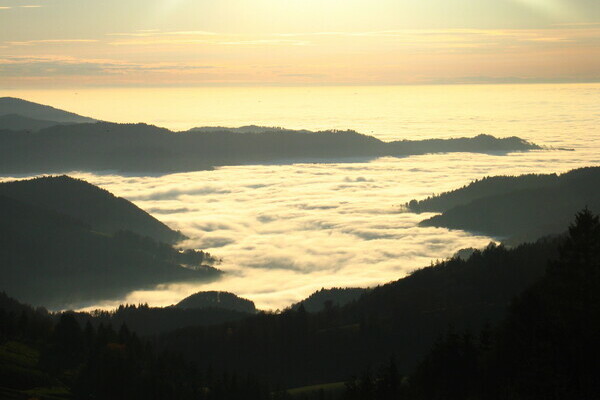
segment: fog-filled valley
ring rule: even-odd
[[[513,393],[535,397],[556,393],[572,398],[597,392],[590,372],[565,373],[560,366],[578,340],[592,350],[579,352],[567,362],[576,369],[585,363],[594,371],[596,319],[580,330],[572,328],[593,313],[596,301],[600,198],[600,145],[596,107],[586,96],[599,89],[593,85],[583,88],[571,87],[564,100],[547,103],[546,114],[573,97],[593,110],[588,119],[579,118],[580,108],[563,109],[546,133],[532,118],[511,122],[498,115],[498,126],[454,135],[419,132],[413,136],[399,125],[386,127],[398,134],[309,126],[291,129],[247,125],[239,128],[208,127],[176,132],[151,125],[98,122],[107,118],[90,113],[90,118],[29,102],[0,101],[0,138],[4,155],[0,164],[0,323],[0,397],[21,398],[28,392],[45,398],[146,398],[235,399],[239,398],[360,399],[505,398]],[[532,390],[519,374],[537,374],[541,365],[551,371],[536,377],[540,389]],[[366,112],[347,121],[350,129],[370,118],[377,127],[377,117]],[[557,348],[555,360],[531,343]],[[478,112],[456,117],[460,126]],[[529,330],[539,328],[551,333],[541,337]],[[573,383],[574,374],[587,380]]]

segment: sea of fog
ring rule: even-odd
[[[516,135],[552,149],[503,155],[453,153],[381,159],[370,162],[350,163],[241,166],[161,176],[122,176],[111,172],[86,173],[66,171],[128,199],[163,222],[192,238],[181,246],[206,250],[223,259],[224,278],[208,284],[174,284],[131,293],[127,297],[96,305],[110,308],[121,302],[170,305],[199,290],[225,290],[253,300],[260,309],[281,309],[323,287],[371,286],[397,279],[413,270],[453,255],[460,248],[486,246],[490,241],[500,239],[444,229],[418,227],[418,222],[431,215],[403,212],[402,205],[410,200],[459,187],[475,179],[490,175],[564,172],[581,166],[600,165],[600,84],[582,85],[532,85],[301,88],[220,88],[58,91],[6,93],[98,118],[120,122],[149,122],[175,129],[187,129],[194,126],[238,126],[250,124],[315,129],[353,129],[385,140],[463,136],[486,133],[498,136]]]

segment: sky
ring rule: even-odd
[[[201,0],[0,0],[0,89],[93,87],[239,85],[355,85],[552,82],[600,82],[600,1],[594,0]]]

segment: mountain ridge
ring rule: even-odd
[[[33,102],[18,98],[10,97],[0,97],[0,116],[13,114],[17,114],[22,116],[28,118],[46,121],[51,121],[59,123],[83,123],[96,122],[97,120],[70,112],[58,109],[51,106]]]
[[[223,131],[195,132],[176,132],[146,124],[118,124],[101,122],[90,124],[57,125],[26,134],[8,130],[0,130],[0,173],[33,173],[41,171],[57,173],[75,170],[94,171],[114,171],[132,173],[169,173],[208,170],[222,166],[242,165],[350,162],[364,162],[382,157],[402,157],[434,153],[457,152],[469,152],[489,154],[504,154],[517,151],[541,150],[540,146],[516,137],[498,138],[488,135],[479,135],[471,138],[437,139],[386,142],[351,130],[310,132],[287,130],[269,131],[260,133]]]

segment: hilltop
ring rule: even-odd
[[[17,98],[9,97],[2,97],[0,100],[0,116],[13,115],[17,115],[23,118],[26,118],[34,120],[51,121],[55,123],[87,123],[96,122],[96,120],[73,113],[42,104],[32,102]],[[0,125],[0,129],[4,126]]]
[[[173,307],[186,310],[195,309],[199,309],[216,308],[240,312],[243,313],[253,314],[257,312],[254,303],[250,300],[239,297],[233,293],[217,291],[206,291],[196,293],[182,300]]]
[[[174,243],[185,238],[181,233],[174,231],[164,224],[127,200],[116,196],[107,191],[82,180],[64,176],[46,176],[27,180],[23,180],[0,183],[0,194],[38,207],[47,209],[70,216],[87,224],[95,231],[112,235],[121,230],[126,230],[167,243]]]

